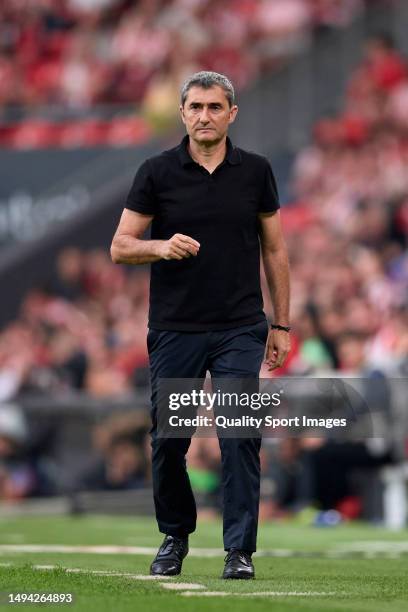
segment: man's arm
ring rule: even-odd
[[[274,310],[275,324],[289,326],[289,266],[287,250],[281,228],[279,211],[271,214],[259,214],[260,238],[264,268],[267,282]],[[268,337],[265,360],[268,365],[268,369],[272,370],[282,366],[290,350],[290,338],[287,332],[279,330],[270,330]]]
[[[151,223],[153,216],[138,213],[125,208],[112,242],[111,249],[111,258],[114,263],[139,264],[151,263],[163,259],[169,260],[172,259],[181,260],[188,257],[197,255],[200,245],[199,243],[190,237],[180,234],[176,234],[168,240],[146,240],[142,238],[145,232]]]

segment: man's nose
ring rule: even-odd
[[[207,124],[209,121],[208,113],[208,109],[204,108],[203,108],[200,114],[200,122],[203,124]]]

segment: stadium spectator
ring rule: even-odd
[[[21,410],[17,405],[7,404],[0,404],[0,501],[16,501],[24,498],[35,492],[37,484],[37,475],[27,456],[27,450],[28,430],[25,418]]]
[[[147,459],[148,454],[146,441],[149,424],[147,415],[142,411],[136,411],[129,414],[125,413],[108,418],[94,428],[92,433],[93,449],[97,455],[91,464],[84,468],[83,473],[77,476],[79,489],[96,490],[119,490],[140,488],[148,484],[150,471]]]
[[[56,272],[55,277],[50,284],[50,290],[57,296],[70,300],[74,300],[80,297],[83,291],[82,282],[83,282],[82,261],[82,255],[79,249],[69,248],[62,251],[57,258]]]
[[[82,477],[81,488],[88,490],[116,490],[135,489],[146,486],[146,481],[144,469],[144,458],[142,450],[130,437],[123,435],[114,438],[110,443],[103,460],[90,471]]]

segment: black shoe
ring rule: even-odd
[[[231,548],[225,558],[225,566],[222,578],[225,579],[251,579],[255,577],[254,568],[251,557],[251,553],[233,548]]]
[[[157,554],[151,565],[150,570],[150,575],[179,575],[181,572],[182,564],[183,560],[188,553],[188,538],[180,538],[167,535],[159,549]]]

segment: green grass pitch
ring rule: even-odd
[[[80,516],[76,517],[0,517],[0,590],[3,602],[7,593],[74,593],[74,604],[46,604],[47,608],[92,611],[204,611],[242,612],[247,610],[281,612],[405,612],[408,608],[408,532],[389,532],[382,529],[358,524],[333,528],[316,528],[287,524],[265,524],[260,527],[259,540],[260,556],[254,556],[257,578],[253,581],[224,581],[219,578],[223,567],[223,556],[215,551],[212,557],[201,556],[200,549],[221,549],[221,522],[199,522],[198,531],[191,537],[190,544],[196,552],[185,559],[182,576],[162,581],[141,580],[140,576],[147,575],[152,554],[134,554],[134,548],[128,551],[133,554],[98,554],[94,552],[53,552],[46,548],[50,545],[95,546],[157,547],[162,539],[152,519],[135,517]],[[166,585],[175,583],[201,585],[201,589],[195,591],[187,585],[180,590],[170,590]],[[21,545],[44,545],[44,552],[28,552],[20,550]],[[39,604],[14,604],[19,609],[38,608]],[[209,592],[225,593],[221,595],[204,595]],[[48,565],[47,569],[38,569],[38,565]],[[65,571],[76,568],[76,572]]]

